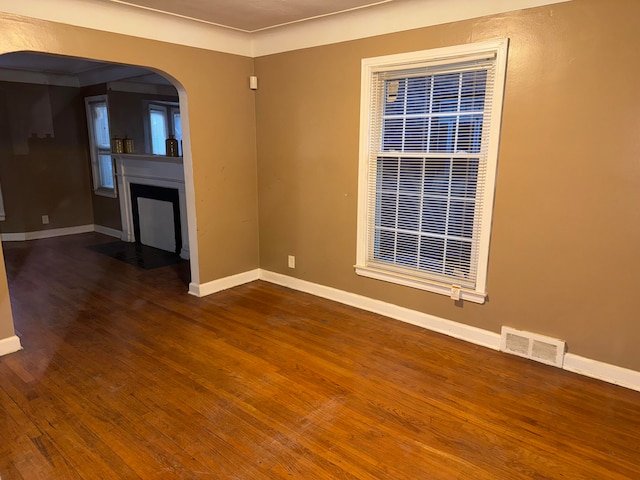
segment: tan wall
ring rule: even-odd
[[[327,46],[257,58],[255,70],[261,81],[257,96],[257,116],[261,267],[496,332],[505,325],[566,339],[570,352],[640,371],[638,304],[640,227],[640,156],[638,68],[640,2],[632,0],[575,0],[568,3]],[[466,302],[461,308],[443,296],[355,276],[359,107],[361,58],[460,44],[503,37],[511,38],[488,280],[489,301],[483,306]],[[296,270],[287,269],[287,254],[296,254]]]
[[[92,224],[93,220],[86,142],[86,129],[83,124],[84,115],[78,88],[0,82],[0,126],[3,132],[0,136],[0,177],[2,184],[6,215],[6,220],[0,223],[0,230],[4,233],[17,233]],[[50,224],[43,226],[42,215],[49,215]]]
[[[203,50],[30,19],[0,13],[0,53],[25,50],[53,53],[156,68],[178,80],[185,89],[188,100],[188,117],[194,178],[195,212],[197,218],[200,283],[258,268],[258,242],[254,93],[247,88],[247,77],[253,73],[253,59]],[[0,334],[4,324],[10,324],[10,319],[0,318]],[[0,283],[0,297],[6,296],[6,289]]]

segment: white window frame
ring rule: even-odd
[[[359,178],[357,237],[357,254],[355,270],[358,275],[394,283],[477,303],[484,303],[487,294],[486,289],[490,239],[498,155],[500,130],[508,47],[508,38],[491,41],[363,59],[361,66],[361,92]],[[495,57],[495,82],[493,88],[493,99],[489,113],[490,122],[483,123],[483,129],[489,128],[488,143],[486,154],[486,174],[481,211],[476,213],[481,226],[476,240],[478,256],[475,260],[476,270],[475,287],[459,286],[443,278],[431,279],[394,268],[386,269],[377,262],[373,264],[369,260],[369,236],[373,230],[370,225],[376,212],[369,212],[369,196],[376,193],[370,191],[370,168],[376,169],[372,162],[372,109],[373,77],[376,72],[394,70],[404,70],[415,67],[455,64],[488,56]]]
[[[117,197],[115,174],[113,167],[113,158],[111,155],[111,146],[107,149],[102,149],[96,144],[92,113],[91,108],[91,104],[104,102],[107,110],[107,117],[111,129],[109,112],[108,99],[108,95],[98,95],[96,96],[85,97],[85,108],[87,120],[89,143],[92,169],[93,183],[93,190],[96,195],[111,197]],[[113,177],[113,188],[104,187],[101,183],[99,156],[109,154],[111,161],[111,169]]]
[[[174,117],[174,113],[180,113],[180,107],[178,102],[154,101],[149,101],[146,106],[145,123],[145,132],[147,148],[148,152],[153,153],[153,147],[151,123],[151,112],[154,111],[162,112],[165,118],[166,131],[165,132],[165,141],[168,135],[173,135],[177,139],[175,128]],[[179,155],[182,156],[182,146],[179,138],[178,150],[179,148]]]

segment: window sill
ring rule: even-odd
[[[98,189],[94,189],[93,193],[96,195],[108,197],[113,198],[117,198],[117,193],[115,187],[114,189],[102,188],[96,188]]]
[[[356,274],[371,278],[423,290],[451,297],[451,285],[427,281],[423,279],[419,279],[398,273],[360,265],[354,266]],[[486,294],[478,291],[462,288],[460,291],[460,299],[480,304],[484,303],[486,298]]]

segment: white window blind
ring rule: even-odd
[[[412,286],[433,283],[445,292],[453,286],[475,293],[484,288],[484,279],[479,283],[478,275],[487,269],[480,261],[488,251],[488,244],[482,236],[491,220],[485,203],[493,201],[493,181],[489,182],[492,191],[487,195],[488,171],[495,177],[495,159],[491,159],[491,141],[497,130],[490,128],[500,110],[494,103],[502,99],[495,96],[498,67],[495,50],[444,58],[441,63],[436,60],[389,65],[370,68],[368,108],[362,119],[368,123],[364,164],[366,174],[361,184],[367,194],[361,196],[364,225],[359,225],[360,242],[357,272],[363,274],[375,270],[411,280]]]

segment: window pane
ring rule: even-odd
[[[150,111],[150,127],[151,133],[152,153],[158,155],[166,155],[166,144],[165,142],[167,138],[167,117],[166,110],[152,108]]]
[[[420,114],[425,115],[429,113],[429,108],[432,90],[432,77],[421,76],[423,77],[415,77],[407,79],[406,107],[405,114]]]
[[[414,159],[402,158],[400,161],[400,167],[398,187],[397,188],[402,192],[419,194],[422,192],[423,176],[423,159]]]
[[[419,195],[412,195],[400,194],[398,198],[398,210],[397,214],[398,218],[397,223],[399,229],[415,231],[415,232],[419,231],[420,225],[420,219],[421,203]]]
[[[440,238],[424,236],[421,240],[419,262],[419,268],[425,270],[435,273],[441,273],[442,271],[444,255],[444,248],[445,242],[443,238]]]
[[[470,272],[471,256],[471,241],[450,240],[447,242],[446,255],[446,260],[445,273],[458,278],[464,278],[468,276]]]
[[[396,264],[411,268],[418,268],[418,252],[419,236],[415,234],[402,233],[400,231],[397,236],[396,255]]]
[[[432,198],[426,197],[423,202],[422,223],[422,227],[421,231],[425,233],[443,235],[446,233],[447,219],[447,200],[445,199]]]
[[[395,232],[384,230],[376,230],[375,235],[374,246],[375,252],[374,256],[377,260],[389,263],[393,263],[395,258],[395,240],[396,236]]]
[[[180,117],[180,108],[171,108],[171,116],[173,123],[173,135],[176,140],[178,140],[178,155],[182,156],[182,121]]]
[[[105,154],[100,154],[98,157],[99,176],[100,188],[105,188],[114,189],[113,169],[112,164],[112,159],[111,155]]]
[[[429,152],[446,153],[454,153],[457,139],[456,131],[458,116],[441,116],[432,119],[432,124],[431,133],[429,141]]]
[[[182,139],[182,133],[181,120],[180,113],[178,112],[174,112],[173,115],[173,121],[174,135],[176,139]]]
[[[448,235],[457,237],[472,238],[474,218],[475,205],[473,201],[465,200],[452,200],[450,202],[448,216]]]
[[[478,159],[456,159],[453,164],[452,168],[451,191],[452,196],[470,199],[474,199],[476,195],[476,191],[478,180]]]
[[[423,183],[424,193],[433,196],[443,196],[448,194],[449,188],[450,169],[451,163],[449,159],[427,159],[425,167],[425,173]]]
[[[477,70],[479,71],[467,72],[462,74],[460,109],[462,111],[483,111],[484,109],[487,77],[487,70]]]
[[[395,228],[397,219],[397,193],[389,194],[381,193],[377,211],[375,227]]]
[[[106,102],[95,102],[90,104],[92,116],[92,122],[94,139],[95,143],[98,148],[110,148],[110,136]]]
[[[395,115],[401,115],[405,113],[405,104],[404,104],[406,84],[406,79],[402,79],[400,80],[390,80],[385,83],[385,87],[384,95],[385,93],[384,116]]]
[[[409,152],[415,152],[428,151],[430,132],[430,119],[426,117],[419,117],[415,118],[410,118],[406,119],[403,133],[404,139],[402,151]]]
[[[457,153],[479,153],[481,146],[482,132],[483,116],[479,114],[477,115],[468,115],[460,117],[456,132],[456,142],[451,151]]]
[[[382,143],[382,151],[403,151],[404,121],[400,118],[391,118],[384,120]]]
[[[377,188],[379,191],[394,192],[398,191],[397,190],[399,163],[399,159],[390,157],[379,157],[377,163]]]
[[[451,74],[447,74],[435,75],[433,78],[433,90],[431,110],[434,113],[457,112],[459,103],[460,77],[460,73],[453,73]]]

